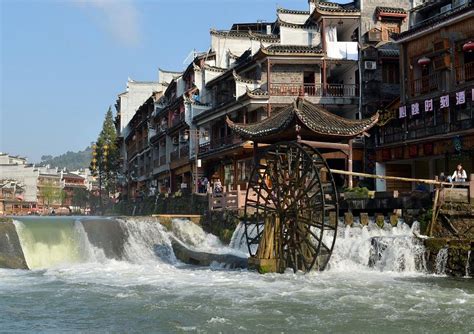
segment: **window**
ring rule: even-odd
[[[384,62],[382,68],[382,77],[383,83],[392,84],[399,84],[399,64],[395,62]]]

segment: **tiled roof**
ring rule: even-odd
[[[377,6],[376,8],[376,12],[377,14],[382,12],[384,13],[403,14],[407,14],[407,12],[404,8],[390,7],[381,6]]]
[[[317,1],[319,2],[315,2],[316,6],[317,9],[321,11],[327,12],[331,12],[352,13],[357,13],[361,11],[357,8],[351,3],[346,5],[342,5],[337,3],[322,1]]]
[[[296,28],[300,29],[303,28],[309,28],[316,29],[317,27],[317,26],[308,22],[304,24],[300,24],[287,22],[280,19],[278,19],[278,22],[280,26],[292,28]]]
[[[228,118],[227,123],[233,131],[245,139],[254,140],[265,140],[265,138],[274,136],[286,131],[295,131],[296,124],[302,125],[308,129],[311,134],[319,137],[342,138],[352,138],[357,136],[368,130],[378,122],[378,113],[368,119],[360,120],[352,120],[341,117],[331,113],[320,106],[311,103],[299,97],[294,103],[284,107],[277,113],[259,122],[250,124],[240,124],[234,123]]]
[[[267,47],[261,47],[261,51],[266,54],[280,54],[284,53],[289,54],[323,54],[323,50],[320,46],[314,47],[310,46],[292,45],[284,45],[274,44],[276,45],[271,45]]]
[[[396,40],[400,40],[410,36],[421,31],[433,28],[439,24],[446,22],[446,20],[461,14],[468,12],[472,12],[474,7],[474,1],[470,0],[467,4],[458,7],[452,10],[440,15],[438,15],[419,24],[408,30],[397,35],[392,36]]]
[[[247,38],[262,41],[275,42],[279,41],[280,37],[278,35],[270,34],[263,34],[250,31],[226,31],[211,29],[210,33],[213,35],[225,37],[230,38]]]
[[[309,15],[310,13],[309,11],[295,10],[280,8],[278,8],[277,11],[277,13],[290,14],[305,15]]]
[[[397,49],[379,49],[378,51],[380,56],[383,57],[397,57],[397,59],[400,55],[400,51]]]

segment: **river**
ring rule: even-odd
[[[330,267],[325,272],[272,274],[261,275],[247,270],[230,270],[217,263],[208,267],[197,267],[184,264],[176,259],[170,245],[170,238],[178,238],[189,247],[199,250],[245,256],[245,249],[238,239],[239,229],[230,247],[224,246],[213,236],[205,233],[197,226],[187,221],[175,220],[170,231],[158,224],[143,218],[113,222],[121,225],[123,244],[118,248],[108,241],[117,232],[102,229],[102,239],[90,240],[92,230],[99,234],[99,223],[89,224],[75,218],[17,218],[16,227],[28,265],[32,270],[0,269],[0,332],[54,333],[59,332],[133,333],[164,332],[230,333],[239,332],[314,332],[389,333],[406,332],[429,333],[474,333],[474,280],[469,278],[449,278],[443,275],[428,275],[415,261],[422,250],[410,241],[411,228],[400,223],[398,227],[381,230],[373,226],[340,229]],[[373,267],[367,266],[371,237],[381,235],[390,240],[388,249]]]

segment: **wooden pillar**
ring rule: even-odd
[[[349,140],[348,162],[348,170],[351,174],[353,171],[353,139]],[[354,176],[350,175],[348,177],[348,187],[349,189],[353,188],[353,177]]]
[[[474,206],[474,173],[470,175],[469,190],[470,204],[473,208]]]
[[[255,167],[258,163],[257,159],[258,153],[257,155],[258,151],[258,142],[254,141],[253,144],[253,160]]]
[[[322,61],[322,76],[323,80],[322,85],[323,83],[322,90],[322,95],[325,96],[326,94],[327,77],[326,66],[326,61],[324,58]],[[326,51],[327,45],[326,47],[325,27],[325,20],[326,19],[322,18],[321,29],[321,42],[323,51],[326,55]]]

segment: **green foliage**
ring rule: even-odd
[[[43,204],[47,206],[48,207],[52,204],[62,204],[62,203],[65,198],[65,192],[60,188],[56,186],[51,182],[48,182],[43,185],[42,186],[40,190],[40,194],[43,199]]]
[[[81,208],[86,208],[89,202],[90,196],[90,194],[88,190],[84,188],[75,188],[73,189],[72,198],[72,205]]]
[[[109,107],[104,120],[102,128],[96,143],[93,148],[93,158],[89,167],[92,173],[100,178],[101,187],[106,189],[107,193],[115,192],[117,174],[120,168],[119,160],[120,154],[117,144],[117,135],[113,119],[111,107]]]
[[[424,213],[419,216],[418,219],[417,219],[420,225],[420,230],[421,234],[427,234],[428,230],[427,232],[428,227],[431,222],[433,213],[433,211],[431,208]]]
[[[352,188],[346,188],[344,191],[345,197],[348,198],[368,198],[369,196],[369,192],[368,188],[364,187],[356,187]]]
[[[75,170],[84,168],[88,168],[91,160],[91,155],[92,149],[88,146],[84,151],[74,152],[68,151],[67,153],[54,157],[50,155],[43,155],[41,158],[41,164],[45,165],[49,165],[52,167],[65,168],[69,170]]]

